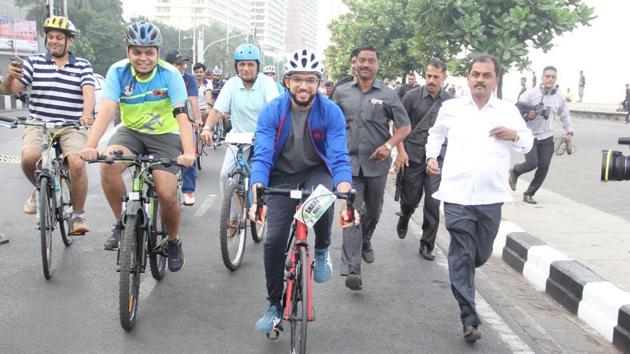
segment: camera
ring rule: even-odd
[[[621,181],[630,180],[630,157],[623,155],[621,151],[607,150],[602,150],[601,180],[602,182],[613,181]],[[623,137],[618,139],[618,144],[630,146],[630,137]]]
[[[536,119],[537,117],[541,117],[546,120],[548,119],[551,111],[551,107],[546,106],[541,102],[535,105],[530,105],[519,101],[516,105],[521,115],[526,121],[530,121]],[[529,112],[536,112],[537,114],[536,118],[529,118],[528,116]]]

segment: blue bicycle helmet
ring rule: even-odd
[[[162,36],[158,27],[147,21],[138,21],[128,25],[125,35],[125,40],[128,46],[160,47],[162,43]]]
[[[260,63],[260,52],[258,48],[254,45],[249,43],[245,43],[237,47],[234,53],[234,61],[247,61],[251,60]]]

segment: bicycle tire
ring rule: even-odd
[[[72,211],[71,190],[70,178],[67,174],[61,173],[60,176],[60,188],[61,198],[60,196],[61,205],[57,206],[57,220],[59,224],[59,228],[64,245],[67,247],[72,244],[73,240],[70,236],[71,228]]]
[[[203,154],[204,146],[203,140],[201,139],[199,131],[196,131],[195,134],[196,151],[196,155],[197,169],[200,170],[202,169],[201,164],[201,158]]]
[[[292,294],[292,305],[291,314],[289,319],[290,325],[290,335],[291,353],[297,353],[302,354],[306,353],[307,329],[308,322],[307,285],[308,273],[306,247],[300,247],[298,252],[299,256],[296,261],[294,287]]]
[[[149,260],[151,272],[154,279],[159,281],[164,278],[166,269],[167,257],[155,249],[162,244],[162,240],[166,238],[167,234],[162,220],[158,211],[158,204],[157,199],[154,204],[151,217],[149,239]]]
[[[243,211],[244,209],[244,200],[242,191],[240,186],[236,180],[232,180],[225,191],[224,198],[222,205],[219,223],[220,225],[220,242],[222,259],[225,266],[229,269],[233,271],[239,268],[242,261],[245,249],[247,228],[243,223],[244,219]],[[228,234],[230,231],[231,218],[232,214],[237,221],[236,230],[232,234]],[[239,208],[238,203],[239,198],[243,207]],[[237,212],[233,214],[233,206]]]
[[[48,176],[42,176],[39,182],[38,203],[38,220],[40,232],[42,263],[44,276],[47,280],[51,278],[54,272],[52,260],[53,256],[52,238],[53,230],[53,220],[55,213],[50,196],[50,188]]]
[[[119,313],[122,328],[128,331],[132,330],[136,321],[139,301],[140,273],[138,265],[137,238],[140,237],[139,232],[141,232],[140,221],[137,215],[128,215],[124,224],[124,229],[122,235],[122,239],[119,256],[119,263],[120,267],[119,278]]]

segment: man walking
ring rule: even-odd
[[[408,92],[413,89],[418,87],[415,75],[413,72],[411,72],[407,74],[406,79],[406,83],[399,88],[397,92],[397,93],[401,100],[405,95]]]
[[[527,126],[532,132],[535,138],[532,149],[525,156],[525,162],[514,166],[510,172],[509,183],[512,190],[516,190],[516,186],[519,176],[535,169],[535,174],[529,186],[523,194],[523,201],[530,204],[538,204],[533,196],[542,185],[547,174],[554,151],[553,130],[554,119],[559,119],[566,132],[567,145],[571,142],[573,134],[570,114],[565,100],[562,94],[555,84],[557,79],[557,71],[555,67],[549,66],[543,70],[542,87],[531,89],[522,95],[519,102],[524,103],[532,107],[543,105],[545,107],[539,112],[533,109],[526,114]]]
[[[473,60],[467,77],[472,97],[462,97],[446,101],[440,110],[435,125],[430,129],[426,149],[428,174],[438,175],[442,171],[437,160],[444,140],[448,138],[448,152],[445,156],[441,183],[439,189],[433,196],[444,202],[445,225],[451,236],[448,258],[449,274],[452,291],[459,305],[465,341],[474,342],[482,337],[478,327],[481,322],[475,307],[475,268],[482,266],[492,254],[492,246],[500,224],[502,203],[512,200],[506,184],[511,149],[523,153],[531,148],[533,137],[513,104],[493,97],[493,92],[498,84],[500,68],[496,59],[488,55],[481,55]]]
[[[435,122],[439,109],[444,101],[453,98],[451,94],[443,90],[443,84],[446,77],[446,65],[442,60],[435,58],[427,63],[425,77],[426,85],[411,90],[403,97],[402,102],[409,116],[413,130],[403,143],[397,144],[398,155],[394,165],[402,177],[399,220],[397,226],[397,231],[399,238],[404,239],[407,233],[409,221],[423,196],[423,192],[426,193],[423,210],[422,239],[421,237],[419,252],[422,257],[428,260],[434,260],[434,255],[432,253],[439,224],[439,210],[440,202],[431,196],[439,188],[440,176],[426,175],[426,161],[425,148],[429,130]],[[445,154],[441,153],[437,160],[441,163]]]
[[[387,175],[391,165],[391,150],[403,140],[411,131],[408,115],[395,92],[376,80],[379,65],[377,51],[371,47],[362,47],[357,50],[356,65],[356,79],[349,83],[339,86],[333,94],[333,99],[343,111],[346,119],[349,150],[352,170],[352,184],[357,193],[355,203],[360,209],[361,221],[360,228],[348,228],[343,231],[342,262],[342,274],[347,276],[345,283],[352,290],[362,289],[361,266],[361,257],[367,263],[374,262],[374,253],[370,241],[381,214]],[[390,133],[390,121],[394,122],[396,129],[393,137]]]

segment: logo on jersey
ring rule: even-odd
[[[123,90],[124,97],[125,96],[131,96],[133,93],[133,85],[126,85]]]

